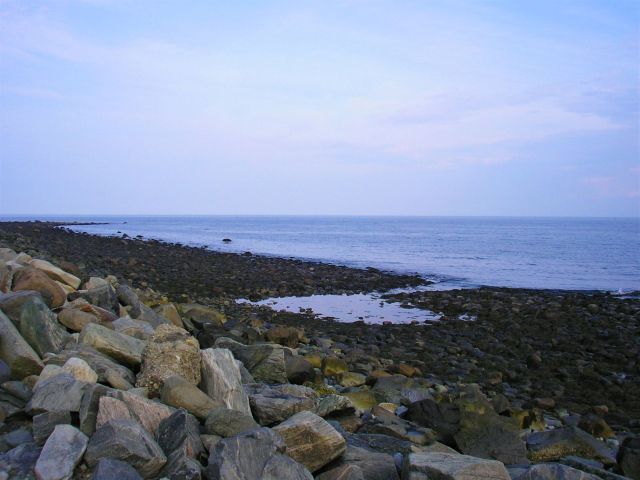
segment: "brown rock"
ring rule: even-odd
[[[61,287],[44,272],[32,267],[25,267],[16,271],[13,277],[13,284],[12,286],[14,291],[33,290],[40,292],[47,305],[51,308],[56,308],[62,306],[66,300],[66,293]]]

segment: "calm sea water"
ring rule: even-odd
[[[371,266],[395,272],[416,272],[447,287],[468,287],[482,285],[539,288],[623,291],[640,290],[640,219],[590,218],[392,217],[199,216],[110,217],[56,217],[56,219],[106,222],[110,224],[73,227],[75,230],[104,235],[119,235],[123,233],[191,245],[203,245],[215,250],[235,252],[250,251],[254,253],[318,260],[360,267]],[[232,239],[232,243],[222,243],[223,237]]]

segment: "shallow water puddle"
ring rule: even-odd
[[[410,323],[414,321],[422,322],[429,321],[436,321],[442,316],[428,310],[404,307],[399,303],[387,303],[374,294],[356,294],[352,295],[316,295],[301,297],[286,297],[272,298],[256,302],[250,302],[246,300],[240,301],[257,305],[264,305],[278,311],[283,310],[296,313],[310,309],[314,313],[322,317],[331,317],[338,321],[347,323],[362,320],[368,323],[380,324],[387,320],[393,323]]]

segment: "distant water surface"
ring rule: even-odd
[[[482,285],[535,288],[622,291],[640,290],[640,219],[602,218],[516,218],[494,217],[370,217],[298,216],[126,216],[125,217],[38,217],[45,219],[109,222],[105,225],[77,226],[74,230],[103,235],[130,235],[208,247],[215,250],[233,252],[250,251],[254,253],[316,260],[361,267],[370,266],[401,273],[414,272],[439,282],[444,287],[469,287]],[[223,243],[222,238],[230,238],[232,243]]]

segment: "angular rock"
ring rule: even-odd
[[[184,452],[180,450],[176,450],[167,455],[167,461],[159,475],[163,478],[168,478],[174,480],[200,480],[202,477],[202,465],[196,460],[190,457],[186,456]]]
[[[521,475],[515,477],[515,480],[601,480],[601,477],[587,473],[577,469],[561,464],[538,464],[530,467]]]
[[[215,347],[220,348],[227,348],[233,353],[234,357],[242,362],[245,367],[257,381],[272,383],[287,383],[286,369],[284,357],[284,349],[281,345],[275,344],[264,344],[244,345],[229,338],[221,337],[215,341]]]
[[[217,310],[213,308],[197,304],[185,304],[181,306],[182,314],[182,318],[191,322],[201,328],[202,325],[209,323],[218,326],[222,326],[226,321],[226,316]]]
[[[62,366],[71,358],[79,358],[85,361],[98,375],[98,382],[111,384],[114,388],[129,389],[135,381],[135,377],[132,371],[128,368],[116,362],[108,356],[87,345],[80,344],[69,346],[59,354],[46,356],[46,363],[49,364]]]
[[[366,480],[399,480],[396,464],[394,457],[389,454],[372,451],[368,449],[348,445],[346,451],[343,456],[336,460],[337,466],[345,466],[358,467],[362,472]]]
[[[82,280],[45,260],[35,259],[28,263],[33,267],[43,271],[45,273],[52,279],[63,283],[70,286],[74,289],[78,289]]]
[[[599,460],[606,465],[612,465],[616,463],[614,455],[606,445],[585,432],[575,427],[564,427],[542,432],[533,432],[527,436],[528,458],[534,462],[545,462],[558,460],[563,457],[572,455]]]
[[[275,343],[292,348],[296,348],[301,340],[304,336],[304,332],[297,328],[280,325],[276,325],[267,331],[266,336],[269,341]]]
[[[53,280],[44,272],[32,267],[25,267],[17,270],[14,274],[12,287],[14,291],[32,290],[40,293],[47,306],[51,308],[56,308],[61,306],[66,302],[67,298],[66,292]]]
[[[25,409],[28,414],[33,415],[39,413],[55,411],[78,412],[80,408],[81,399],[90,384],[78,381],[69,373],[63,373],[47,379],[36,385],[32,396]]]
[[[418,445],[424,445],[432,443],[435,438],[435,433],[429,429],[423,427],[398,417],[393,413],[379,406],[374,406],[371,412],[374,417],[362,427],[358,431],[362,433],[379,434],[387,435],[404,440],[406,440]]]
[[[37,298],[42,300],[40,293],[36,291],[25,290],[23,291],[17,291],[0,294],[0,308],[14,324],[18,329],[19,327],[21,314],[23,305],[27,302]]]
[[[449,402],[437,402],[432,399],[424,399],[409,405],[405,418],[420,425],[422,425],[432,429],[438,433],[438,440],[446,444],[451,445],[455,443],[453,437],[458,431],[461,417],[460,411],[460,407],[456,404]]]
[[[129,420],[112,420],[97,430],[90,439],[85,456],[85,460],[90,467],[95,466],[102,458],[108,458],[125,461],[134,467],[143,478],[153,478],[158,474],[166,462],[167,458],[160,447],[149,433],[137,422]]]
[[[70,411],[51,411],[49,412],[42,413],[33,417],[32,431],[35,442],[39,445],[43,445],[54,430],[57,425],[70,425],[72,421]]]
[[[617,458],[620,467],[625,475],[635,480],[640,479],[640,437],[629,437],[624,439],[620,447]]]
[[[273,430],[282,436],[287,446],[287,453],[295,460],[305,465],[312,473],[343,454],[346,448],[346,441],[332,426],[320,417],[310,411],[304,411],[294,415],[287,420],[276,426]]]
[[[0,384],[3,383],[7,382],[11,377],[11,370],[9,366],[5,361],[1,360],[0,361]]]
[[[209,412],[214,409],[223,406],[222,402],[217,402],[203,392],[194,385],[188,382],[179,376],[173,376],[165,379],[161,394],[161,401],[176,408],[182,408],[201,419],[206,418]]]
[[[24,383],[19,381],[9,381],[1,384],[0,387],[7,393],[25,402],[29,401],[33,393],[31,388]]]
[[[498,461],[481,459],[465,455],[455,455],[443,453],[411,453],[405,457],[403,465],[402,480],[423,480],[427,478],[442,480],[512,480],[504,465]]]
[[[251,411],[249,404],[249,400],[242,386],[241,375],[239,367],[230,350],[222,348],[210,348],[201,351],[202,385],[203,390],[215,401],[223,404],[228,408],[249,414]]]
[[[296,355],[285,355],[285,365],[287,378],[289,382],[296,384],[301,384],[305,382],[310,381],[315,377],[315,371],[313,365],[304,357]]]
[[[365,480],[364,474],[362,469],[358,466],[353,464],[345,464],[327,471],[315,477],[318,480]]]
[[[35,471],[36,475],[39,480],[64,480],[71,479],[76,466],[80,461],[86,449],[88,441],[88,437],[71,425],[57,425],[45,444],[35,466]]]
[[[160,423],[172,415],[175,410],[171,407],[158,402],[147,399],[128,391],[110,390],[105,393],[121,403],[105,401],[105,397],[99,398],[98,417],[99,420],[104,404],[104,412],[101,418],[120,418],[130,418],[136,421],[156,438]]]
[[[91,304],[107,310],[116,315],[119,313],[119,303],[114,288],[109,284],[105,284],[86,290],[82,290],[78,291],[79,297],[84,299]]]
[[[11,370],[11,378],[18,380],[30,375],[37,375],[45,367],[41,359],[31,346],[25,341],[9,318],[0,311],[0,358],[8,365]]]
[[[316,414],[324,418],[334,415],[347,415],[355,412],[355,406],[347,396],[331,394],[322,397],[316,401],[316,405],[314,411]]]
[[[155,312],[160,316],[167,319],[174,325],[181,328],[184,328],[184,326],[180,315],[177,309],[173,303],[167,303],[159,306],[155,308]]]
[[[23,304],[20,316],[19,330],[22,336],[34,349],[42,358],[47,352],[56,353],[61,351],[66,343],[69,339],[69,335],[63,327],[58,323],[56,315],[52,313],[41,298],[34,297]]]
[[[68,359],[62,367],[62,371],[69,373],[77,380],[89,383],[96,383],[98,380],[98,374],[90,367],[86,361],[76,357]]]
[[[366,377],[364,375],[354,372],[345,372],[338,375],[339,382],[341,386],[346,387],[356,387],[364,385],[366,381]]]
[[[116,295],[120,303],[125,306],[129,307],[129,313],[132,318],[138,318],[141,313],[141,303],[138,296],[128,285],[124,284],[118,284],[116,288]]]
[[[34,440],[30,430],[26,428],[22,427],[12,431],[0,436],[0,444],[6,444],[9,448],[13,448],[26,443],[33,443]]]
[[[219,442],[210,454],[207,469],[207,478],[219,480],[239,480],[259,479],[270,480],[310,480],[314,477],[303,467],[284,455],[286,448],[283,439],[272,430],[267,428],[259,428],[240,435],[224,439]]]
[[[249,402],[251,407],[251,411],[260,424],[264,426],[273,425],[289,418],[295,414],[304,410],[311,411],[315,410],[315,402],[313,398],[292,395],[280,392],[274,389],[267,388],[262,390],[258,393],[249,395]]]
[[[89,346],[120,362],[130,365],[137,365],[141,364],[142,354],[145,347],[145,342],[139,340],[119,333],[96,324],[87,324],[80,334],[79,343]]]
[[[220,407],[209,412],[205,422],[205,429],[206,433],[220,436],[224,438],[234,436],[259,427],[251,415],[235,410]]]
[[[148,341],[153,336],[155,331],[151,325],[144,321],[132,319],[128,317],[122,317],[111,323],[111,327],[118,332],[144,341]]]
[[[197,459],[205,452],[205,449],[199,433],[200,427],[198,420],[192,415],[188,413],[185,410],[181,409],[176,411],[169,417],[163,420],[159,425],[157,441],[164,452],[169,453],[179,450],[184,453],[187,457]]]
[[[101,398],[113,390],[101,384],[89,384],[81,399],[79,412],[80,430],[87,435],[90,436],[95,432],[100,398]]]
[[[34,443],[26,443],[16,447],[5,453],[0,453],[0,476],[9,479],[35,479],[33,470],[42,450]]]
[[[342,359],[332,356],[328,356],[323,359],[322,364],[322,371],[325,376],[333,377],[348,372],[348,366],[346,362]]]
[[[142,480],[142,477],[138,473],[134,467],[122,461],[109,458],[104,458],[99,460],[92,476],[90,480]]]
[[[75,332],[80,332],[88,323],[99,323],[99,318],[95,315],[78,308],[63,308],[58,314],[57,318],[60,323],[69,329]]]
[[[200,381],[201,375],[199,342],[185,330],[173,325],[159,325],[142,353],[142,363],[141,370],[137,378],[136,386],[148,388],[150,396],[157,396],[160,392],[165,379],[174,375],[180,376],[190,383],[197,385]]]

